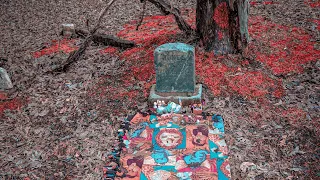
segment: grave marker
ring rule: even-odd
[[[156,73],[156,92],[161,92],[166,93],[166,92],[189,93],[194,93],[195,89],[195,63],[194,54],[195,52],[193,47],[189,45],[181,43],[170,43],[159,46],[154,53],[154,58]]]
[[[6,70],[0,67],[0,89],[5,90],[5,89],[9,89],[13,88],[13,86],[9,76]]]
[[[181,100],[183,104],[190,104],[196,102],[201,102],[202,84],[196,85],[195,74],[195,50],[192,46],[182,43],[168,43],[160,46],[155,50],[154,55],[154,59],[156,75],[156,84],[151,89],[149,100],[150,104],[158,100],[167,101],[165,102],[171,101],[179,104]]]

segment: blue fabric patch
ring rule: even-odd
[[[226,159],[222,159],[218,158],[217,160],[217,164],[218,178],[220,180],[229,180],[229,178],[221,171],[221,167],[223,163],[225,160]]]
[[[145,174],[141,172],[140,175],[140,180],[148,180],[148,179]]]
[[[154,166],[154,171],[161,170],[163,170],[171,172],[177,172],[177,169],[176,171],[175,166]]]

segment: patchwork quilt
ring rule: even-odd
[[[114,148],[108,165],[104,167],[104,179],[133,180],[192,180],[225,180],[231,177],[228,159],[228,149],[224,137],[224,125],[223,118],[219,115],[204,115],[168,114],[159,115],[146,113],[138,113],[134,116],[128,117],[119,131],[119,147]]]

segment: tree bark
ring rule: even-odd
[[[202,44],[207,51],[212,51],[216,54],[240,53],[239,52],[246,48],[249,40],[248,27],[248,13],[249,5],[248,0],[197,0],[196,25],[197,28],[196,31],[200,38]]]

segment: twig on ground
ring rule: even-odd
[[[145,12],[146,6],[147,1],[143,1],[143,8],[140,19],[139,23],[137,25],[136,30],[138,30],[141,25],[142,24]]]
[[[86,49],[90,44],[93,38],[93,35],[91,34],[87,36],[85,40],[81,45],[78,50],[71,53],[67,60],[60,65],[60,66],[51,71],[51,72],[56,71],[63,71],[65,72],[69,67],[72,63],[79,59],[81,55],[85,52]]]
[[[100,43],[106,46],[113,46],[123,48],[130,48],[135,46],[135,43],[132,41],[121,39],[115,36],[102,34],[96,33],[93,36],[93,42],[98,43]],[[76,28],[75,32],[77,35],[84,38],[88,36],[89,32],[83,30],[77,29]]]
[[[101,12],[95,27],[89,32],[92,34],[94,34],[100,27],[100,26],[102,19],[105,15],[109,9],[116,0],[111,0],[107,5],[103,11],[101,11]]]
[[[94,38],[94,36],[96,32],[100,27],[100,26],[102,19],[105,15],[111,6],[116,0],[111,0],[103,10],[102,10],[95,26],[86,37],[85,41],[82,44],[78,50],[70,54],[70,55],[67,60],[58,67],[49,72],[50,73],[58,71],[66,71],[69,66],[74,62],[79,59]]]

